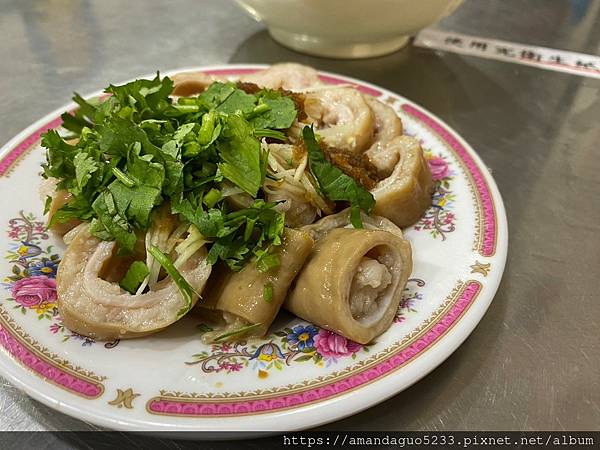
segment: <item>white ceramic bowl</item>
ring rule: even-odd
[[[396,51],[407,43],[410,36],[454,11],[463,0],[262,0],[237,0],[240,5],[254,17],[266,24],[272,37],[277,41],[295,50],[315,55],[342,58],[359,58],[377,56]]]

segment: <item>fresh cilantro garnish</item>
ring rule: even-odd
[[[99,239],[117,241],[120,253],[131,253],[150,225],[151,213],[161,204],[169,202],[173,213],[195,225],[210,243],[209,262],[224,260],[233,270],[238,270],[253,257],[261,269],[268,270],[278,265],[278,258],[272,254],[273,247],[281,244],[284,216],[260,198],[260,189],[266,176],[267,154],[259,141],[264,137],[287,140],[282,130],[290,127],[297,114],[294,102],[280,92],[265,90],[246,92],[233,83],[214,83],[199,96],[171,99],[173,83],[168,77],[161,78],[158,74],[153,80],[137,80],[120,86],[110,85],[105,92],[109,95],[102,99],[87,100],[76,94],[73,99],[79,108],[76,112],[63,114],[63,126],[77,138],[68,142],[53,129],[44,134],[42,143],[47,149],[47,160],[44,166],[44,176],[58,179],[57,188],[70,192],[70,200],[54,214],[50,225],[75,219],[90,222],[90,230]],[[232,211],[221,193],[226,179],[256,199],[252,207],[239,211]],[[139,280],[139,276],[130,283],[126,281],[130,291]]]
[[[254,135],[257,137],[262,137],[274,139],[281,141],[285,141],[287,139],[286,135],[282,132],[280,131],[261,128],[258,128],[254,130]]]
[[[130,266],[124,278],[121,280],[120,285],[121,287],[132,294],[135,294],[138,289],[143,282],[145,278],[149,275],[149,270],[146,264],[142,261],[134,261]]]
[[[177,269],[169,257],[162,252],[161,250],[154,246],[150,246],[148,250],[149,252],[158,262],[164,269],[171,278],[180,291],[186,303],[184,307],[178,312],[178,316],[181,316],[187,313],[193,306],[193,296],[196,294],[193,288]]]
[[[253,134],[254,128],[242,117],[234,114],[227,117],[221,134],[224,138],[217,141],[217,150],[222,162],[218,166],[223,176],[255,198],[264,180],[267,154],[261,148],[260,143]]]
[[[252,113],[255,107],[257,100],[255,96],[238,89],[234,89],[232,93],[220,104],[216,107],[216,111],[228,114],[234,114],[240,112],[245,115]]]
[[[261,271],[267,271],[279,265],[279,257],[271,252],[271,247],[281,245],[281,240],[284,229],[284,214],[276,211],[274,203],[266,203],[260,199],[255,201],[251,207],[227,213],[222,210],[213,208],[206,211],[191,220],[205,238],[212,240],[213,244],[208,255],[208,262],[213,264],[220,259],[226,262],[232,270],[237,271],[241,269],[247,260],[253,257],[256,259],[257,268]]]
[[[255,128],[272,129],[286,129],[291,126],[297,115],[297,111],[293,100],[279,92],[265,89],[252,94],[247,93],[240,89],[233,83],[222,83],[216,82],[200,95],[197,104],[221,112],[230,114],[240,112]]]
[[[313,129],[309,126],[305,126],[302,133],[304,142],[308,152],[309,164],[310,170],[318,182],[320,190],[329,200],[336,201],[346,201],[350,203],[351,207],[351,219],[352,225],[356,228],[362,228],[362,223],[360,212],[362,210],[368,214],[375,205],[375,200],[371,193],[358,183],[351,177],[342,172],[339,168],[328,162],[315,137]]]
[[[53,199],[51,196],[46,196],[43,213],[44,215],[48,213],[50,211]]]
[[[264,285],[263,290],[263,298],[265,302],[269,303],[272,301],[273,295],[273,291],[274,287],[272,283],[268,282]]]
[[[291,98],[283,96],[277,92],[273,91],[261,91],[259,94],[259,102],[255,110],[262,109],[262,113],[254,115],[251,120],[255,128],[272,129],[286,129],[290,127],[296,117],[296,111],[294,103]]]

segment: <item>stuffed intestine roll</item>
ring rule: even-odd
[[[196,308],[197,313],[206,318],[214,326],[212,331],[203,334],[202,338],[206,342],[234,340],[255,336],[264,336],[277,314],[292,282],[302,267],[313,246],[314,242],[307,232],[286,228],[281,245],[276,252],[280,260],[279,266],[266,272],[259,271],[255,262],[250,262],[238,272],[233,272],[224,266],[220,267],[209,281],[209,286],[203,295],[203,300]]]
[[[379,181],[375,187],[370,190],[376,201],[373,213],[386,217],[400,227],[407,227],[418,221],[425,211],[431,204],[434,184],[430,170],[419,142],[414,138],[407,136],[400,136],[389,142],[386,147],[386,151],[395,153],[399,156],[390,175]]]
[[[261,87],[272,89],[282,89],[291,91],[304,89],[312,86],[316,86],[321,84],[318,73],[314,68],[308,66],[292,63],[275,64],[263,70],[258,71],[254,73],[245,75],[240,78],[242,82],[255,84]]]
[[[284,304],[285,308],[297,316],[361,344],[367,344],[389,328],[397,311],[403,290],[412,269],[412,255],[410,243],[403,238],[401,230],[388,220],[380,217],[370,218],[363,215],[364,229],[347,228],[350,213],[346,210],[303,228],[317,241],[313,250],[296,280],[295,285]]]
[[[394,109],[373,98],[368,97],[367,101],[375,116],[376,129],[373,144],[365,153],[371,165],[376,168],[378,181],[376,185],[370,190],[377,201],[373,213],[387,218],[400,227],[408,227],[417,221],[431,204],[434,185],[430,170],[418,140],[406,135],[402,135],[402,124]]]
[[[400,227],[406,227],[414,224],[431,204],[434,185],[430,170],[418,140],[403,134],[402,122],[393,108],[368,95],[362,94],[354,88],[345,87],[319,90],[305,94],[304,109],[308,116],[307,122],[316,126],[316,131],[323,139],[322,147],[328,160],[358,181],[372,193],[376,201],[373,213],[387,218]],[[292,129],[292,134],[298,134],[297,130]]]
[[[158,279],[159,271],[155,270],[155,279],[145,283],[135,295],[120,288],[118,280],[122,275],[126,264],[130,264],[135,256],[125,257],[118,256],[116,242],[102,241],[92,235],[89,223],[83,223],[64,236],[68,246],[60,265],[56,279],[58,299],[58,309],[64,325],[76,333],[99,340],[109,340],[140,337],[159,331],[178,320],[182,315],[182,311],[190,308],[197,302],[211,271],[211,267],[207,262],[207,251],[198,240],[188,247],[186,259],[179,264],[176,260],[179,271],[194,291],[191,295],[190,304],[171,277]],[[153,216],[153,224],[147,236],[152,244],[164,251],[169,251],[174,235],[185,231],[174,216],[168,215],[168,208],[162,208]],[[143,254],[143,240],[141,244]]]

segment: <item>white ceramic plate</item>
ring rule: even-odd
[[[390,329],[369,346],[358,345],[282,312],[264,341],[206,346],[199,341],[198,320],[189,316],[163,332],[147,338],[110,343],[96,342],[73,334],[62,326],[55,304],[54,276],[64,245],[45,231],[37,185],[44,152],[39,146],[40,133],[60,126],[60,113],[75,106],[71,104],[43,118],[12,139],[0,152],[0,188],[3,203],[0,215],[0,276],[6,290],[0,291],[0,373],[32,397],[61,412],[98,425],[122,430],[195,431],[279,431],[303,429],[343,418],[391,397],[423,377],[452,353],[477,325],[495,294],[503,272],[507,248],[507,229],[504,206],[492,177],[469,145],[438,118],[397,94],[352,78],[322,73],[324,83],[350,83],[394,107],[403,120],[406,132],[421,140],[438,184],[433,205],[416,225],[405,231],[414,248],[414,271],[405,291],[401,309]],[[257,70],[262,66],[230,66],[194,68],[232,77]]]

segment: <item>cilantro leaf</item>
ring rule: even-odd
[[[81,197],[75,197],[69,200],[66,205],[63,206],[53,214],[47,227],[51,228],[56,224],[65,223],[73,219],[87,220],[91,220],[94,213],[92,209],[92,206],[85,197],[79,196]]]
[[[222,161],[218,166],[223,176],[255,198],[264,180],[262,168],[263,152],[259,141],[253,134],[253,128],[240,116],[236,114],[227,116],[225,126],[220,135],[224,138],[217,141],[217,149]]]
[[[362,222],[360,216],[360,210],[365,211],[368,215],[375,205],[375,200],[371,193],[349,176],[344,173],[338,168],[326,160],[325,156],[316,140],[312,127],[304,126],[302,134],[308,153],[310,170],[316,179],[322,192],[329,200],[336,201],[348,201],[351,205],[351,219],[352,223],[355,228],[362,228]]]
[[[215,109],[227,99],[236,89],[235,85],[232,83],[227,83],[215,82],[210,85],[206,90],[199,95],[200,102],[206,105],[207,109]]]
[[[79,94],[75,93],[72,99],[80,107],[74,113],[66,112],[61,115],[61,118],[63,122],[62,127],[74,133],[79,134],[81,133],[83,128],[87,127],[90,128],[94,126],[98,111],[97,107],[91,101],[89,102],[82,98]]]
[[[224,215],[222,211],[218,209],[211,209],[201,213],[194,223],[202,235],[208,238],[213,238],[218,237],[219,231],[223,229],[225,220]]]
[[[97,197],[92,206],[97,219],[90,228],[91,233],[101,239],[105,239],[108,236],[116,240],[123,252],[132,252],[134,248],[137,238],[133,228],[123,215],[117,210],[116,203],[112,193],[106,189]]]
[[[77,104],[79,108],[75,115],[77,117],[81,117],[87,119],[87,121],[94,123],[95,121],[95,117],[97,113],[97,106],[92,103],[94,101],[88,101],[86,100],[78,94],[74,93],[73,101]]]
[[[99,169],[98,163],[91,157],[87,153],[81,152],[75,155],[73,159],[73,163],[75,167],[75,176],[77,191],[78,194],[83,190],[88,182],[91,178],[93,173]]]
[[[295,105],[292,99],[276,91],[263,91],[258,104],[263,104],[269,107],[265,112],[251,119],[255,128],[261,129],[286,129],[291,126],[297,115]]]
[[[46,156],[47,163],[43,165],[44,173],[46,177],[53,177],[61,179],[73,178],[75,175],[75,168],[73,162],[73,158],[78,148],[65,142],[59,134],[54,130],[50,130],[42,136],[42,145],[48,149]]]
[[[140,156],[140,146],[134,146],[129,153],[126,169],[129,177],[135,181],[135,185],[129,185],[116,178],[107,188],[112,193],[118,213],[132,223],[143,229],[147,228],[152,209],[161,203],[161,195],[162,187],[165,176],[165,170],[163,165],[153,162],[150,155]]]
[[[182,309],[178,311],[178,317],[180,317],[187,313],[193,307],[193,296],[197,295],[192,287],[189,283],[177,269],[169,257],[158,248],[154,246],[150,246],[148,250],[150,254],[154,257],[165,270],[179,289],[185,301],[185,305]]]
[[[129,83],[119,86],[111,85],[104,91],[115,96],[123,108],[130,108],[133,114],[139,119],[156,117],[170,106],[171,100],[169,96],[173,89],[173,81],[166,76],[161,80],[158,73],[155,79],[149,80],[139,79]],[[123,113],[121,117],[126,116]]]
[[[246,114],[250,113],[255,107],[257,100],[254,95],[248,94],[241,90],[235,89],[220,105],[216,107],[216,111],[228,114],[235,114],[239,112]]]
[[[131,293],[131,294],[135,294],[137,290],[140,286],[144,280],[149,274],[149,270],[147,266],[144,262],[140,261],[134,261],[130,266],[127,272],[119,284],[125,290]]]
[[[62,123],[62,127],[76,134],[80,134],[84,127],[88,127],[92,125],[82,117],[66,112],[61,115]]]
[[[126,156],[128,150],[134,143],[139,142],[145,153],[156,155],[161,154],[161,150],[149,140],[148,136],[144,130],[129,120],[116,116],[108,119],[101,125],[97,126],[96,129],[99,136],[98,143],[100,150],[106,154]]]
[[[173,82],[158,75],[151,80],[138,80],[118,86],[112,85],[107,88],[108,98],[87,100],[77,94],[72,98],[79,107],[77,111],[63,115],[63,126],[79,138],[75,145],[69,144],[54,130],[44,134],[42,143],[48,150],[43,176],[58,178],[57,188],[70,192],[70,200],[53,215],[52,223],[66,222],[72,219],[90,222],[90,231],[99,239],[116,241],[121,253],[132,252],[137,241],[149,227],[152,211],[163,202],[170,202],[172,214],[180,214],[181,220],[193,223],[210,242],[209,262],[224,261],[234,270],[239,270],[251,259],[255,259],[258,266],[266,270],[280,264],[272,249],[280,244],[284,226],[284,214],[276,211],[273,204],[257,199],[266,175],[268,152],[261,147],[260,138],[265,137],[286,140],[283,130],[291,125],[297,114],[293,101],[280,92],[267,90],[247,92],[232,83],[214,83],[197,97],[179,97],[175,103],[171,98]],[[224,179],[232,183],[256,199],[252,207],[232,212],[222,193]],[[140,273],[127,286],[132,290],[137,287]]]
[[[272,254],[272,247],[281,245],[284,228],[284,214],[274,210],[275,203],[267,203],[262,200],[256,200],[251,207],[227,213],[216,208],[212,208],[202,213],[192,222],[204,237],[213,241],[208,257],[211,264],[216,263],[219,259],[225,261],[232,270],[240,270],[249,259],[256,257],[258,266],[268,270],[280,264],[277,256]]]
[[[126,218],[129,222],[142,229],[146,229],[149,224],[150,214],[155,206],[160,205],[161,193],[161,189],[150,186],[138,185],[131,187],[126,186],[119,181],[116,180],[107,187],[113,196],[117,210],[121,216]]]

